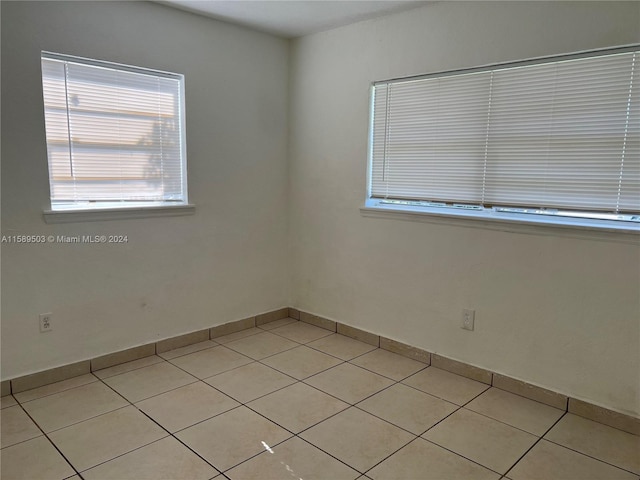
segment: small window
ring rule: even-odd
[[[561,57],[374,83],[372,94],[369,193],[368,206],[478,216],[482,218],[554,218],[551,223],[586,220],[596,226],[601,221],[634,229],[640,227],[640,53],[636,47],[569,57]]]
[[[126,207],[156,207],[184,205],[188,204],[184,123],[184,92],[182,75],[51,53],[43,52],[41,59],[51,204],[52,211],[68,211],[92,209],[116,209]]]

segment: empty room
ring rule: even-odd
[[[0,476],[4,479],[329,480],[640,480],[640,1],[188,1],[1,1],[1,345]]]

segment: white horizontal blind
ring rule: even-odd
[[[633,83],[629,97],[628,116],[628,123],[625,128],[625,136],[623,162],[622,172],[620,186],[619,209],[622,211],[629,211],[640,212],[640,52],[636,52],[634,66],[633,79]]]
[[[640,212],[640,54],[628,52],[526,65],[485,69],[469,73],[382,82],[375,85],[373,93],[370,196],[380,198],[495,206],[525,207],[608,212]]]
[[[463,202],[480,202],[482,193],[481,182],[486,139],[486,121],[488,113],[491,73],[479,73],[425,81],[419,80],[376,86],[375,90],[373,186],[377,196],[414,199],[423,197],[423,192],[428,192],[432,198],[445,198]],[[384,103],[378,104],[378,94],[385,96]]]
[[[42,75],[52,208],[61,205],[112,202],[158,203],[171,202],[186,203],[185,160],[183,156],[181,76],[156,75],[142,70],[135,71],[50,57],[42,55]]]

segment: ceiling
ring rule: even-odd
[[[393,12],[416,7],[430,2],[423,0],[314,0],[162,0],[163,4],[211,17],[217,19],[246,26],[258,30],[288,38],[298,37],[384,15]]]

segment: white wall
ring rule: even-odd
[[[2,234],[82,235],[118,234],[129,235],[127,245],[2,245],[2,380],[127,348],[241,318],[287,305],[287,164],[286,157],[288,41],[148,2],[1,2],[2,38]],[[186,80],[186,112],[189,195],[198,208],[194,216],[49,225],[44,223],[41,212],[49,206],[47,165],[40,71],[40,50],[58,52],[183,73]],[[53,312],[55,324],[51,333],[39,334],[38,313]]]
[[[421,8],[298,39],[293,45],[291,63],[290,132],[290,222],[292,258],[292,297],[294,306],[441,354],[628,413],[640,414],[640,249],[614,234],[603,240],[575,238],[544,229],[531,233],[508,232],[439,223],[422,223],[361,217],[359,209],[365,198],[369,85],[371,81],[637,42],[640,38],[640,3],[514,2],[439,2]],[[462,308],[476,308],[476,330],[471,333],[458,328]]]

